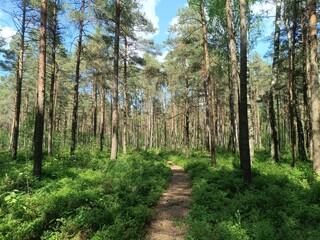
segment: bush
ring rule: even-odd
[[[233,157],[224,150],[220,150],[217,157],[218,161],[218,167],[214,169],[210,166],[210,160],[209,156],[193,154],[191,158],[187,160],[182,158],[173,157],[172,160],[184,166],[192,181],[192,203],[188,219],[189,226],[188,239],[262,239],[320,239],[320,221],[319,182],[312,173],[312,169],[309,163],[299,163],[298,168],[290,168],[290,160],[278,165],[272,163],[264,151],[257,152],[253,166],[253,183],[248,187],[243,184],[241,172],[237,168],[239,159]]]
[[[0,191],[0,239],[101,239],[139,239],[143,237],[148,223],[152,217],[151,207],[155,204],[166,186],[172,172],[164,163],[158,153],[142,152],[137,152],[125,158],[121,158],[116,161],[110,161],[102,153],[92,152],[84,148],[76,152],[74,157],[70,158],[68,153],[62,151],[44,160],[43,179],[39,181],[30,176],[32,165],[30,161],[22,162],[18,161],[5,164],[2,170],[6,177],[1,180]]]

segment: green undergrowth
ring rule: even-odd
[[[279,164],[274,164],[265,152],[256,153],[253,165],[253,183],[248,187],[243,184],[241,173],[239,169],[238,159],[234,159],[230,153],[220,150],[217,155],[218,167],[214,169],[210,166],[209,156],[201,151],[193,152],[192,156],[186,160],[184,156],[174,154],[169,158],[174,162],[183,166],[189,175],[192,183],[192,203],[188,218],[189,228],[187,239],[201,240],[207,239],[244,240],[248,239],[297,240],[315,240],[320,239],[320,183],[312,172],[311,163],[299,163],[296,168],[290,168],[290,161],[285,159]]]
[[[157,202],[171,175],[171,171],[164,163],[164,157],[156,151],[144,151],[132,152],[126,157],[120,157],[117,161],[112,161],[105,157],[108,154],[82,148],[71,159],[68,152],[60,152],[53,157],[44,158],[43,176],[40,181],[31,176],[32,162],[31,153],[20,151],[17,161],[12,161],[7,153],[0,153],[0,239],[126,239],[143,239],[148,224],[152,217],[151,207]]]

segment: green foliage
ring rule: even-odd
[[[320,189],[320,183],[316,179],[309,164],[302,163],[296,168],[290,168],[290,161],[277,165],[262,151],[256,153],[256,159],[253,165],[253,184],[248,189],[243,183],[241,173],[236,164],[234,157],[227,152],[220,150],[218,154],[218,167],[214,169],[210,167],[210,158],[199,153],[195,154],[188,160],[175,156],[170,159],[177,163],[184,165],[192,181],[192,204],[188,220],[190,226],[187,239],[288,239],[320,239],[320,203],[319,199]]]
[[[68,152],[61,151],[53,157],[47,157],[44,162],[43,178],[40,182],[29,175],[32,168],[31,156],[25,153],[26,161],[22,161],[19,155],[17,162],[12,162],[7,154],[1,154],[1,163],[4,167],[1,172],[0,199],[0,239],[124,239],[140,239],[146,231],[146,227],[152,216],[151,207],[156,203],[167,183],[171,173],[169,168],[162,162],[163,158],[151,152],[139,152],[133,153],[126,158],[121,158],[116,161],[111,161],[105,157],[106,153],[102,153],[81,148],[71,160]]]
[[[82,147],[76,153],[71,160],[68,151],[61,151],[52,157],[47,157],[44,162],[43,180],[39,181],[31,176],[32,163],[30,151],[19,152],[17,161],[13,162],[7,153],[0,153],[1,174],[0,191],[0,239],[142,239],[152,216],[151,208],[157,201],[161,193],[166,186],[171,173],[162,161],[169,159],[184,166],[190,177],[192,184],[192,202],[189,215],[186,221],[189,225],[188,239],[242,239],[320,239],[320,233],[320,184],[311,170],[309,163],[299,163],[297,168],[290,168],[290,161],[275,165],[267,153],[263,151],[257,152],[253,168],[253,183],[249,188],[244,185],[237,159],[226,150],[218,150],[218,167],[214,169],[210,166],[210,158],[206,152],[200,149],[193,149],[189,159],[185,159],[183,155],[177,152],[165,152],[154,149],[147,151],[132,152],[116,161],[105,158],[106,152],[100,152],[94,148],[90,151]]]

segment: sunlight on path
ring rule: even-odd
[[[147,240],[173,240],[184,239],[185,235],[187,231],[187,225],[184,224],[183,221],[188,212],[188,210],[191,198],[191,191],[189,179],[187,175],[181,167],[177,166],[170,162],[169,163],[173,173],[168,189],[164,192],[157,205],[155,209],[154,219],[151,223],[149,232],[146,237]]]

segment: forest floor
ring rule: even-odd
[[[191,189],[190,182],[188,176],[181,167],[175,165],[171,162],[168,162],[170,166],[173,173],[168,189],[163,193],[159,201],[154,210],[154,218],[151,223],[149,232],[146,237],[147,240],[173,240],[184,239],[187,232],[188,227],[185,223],[185,217],[187,216],[191,199]]]

